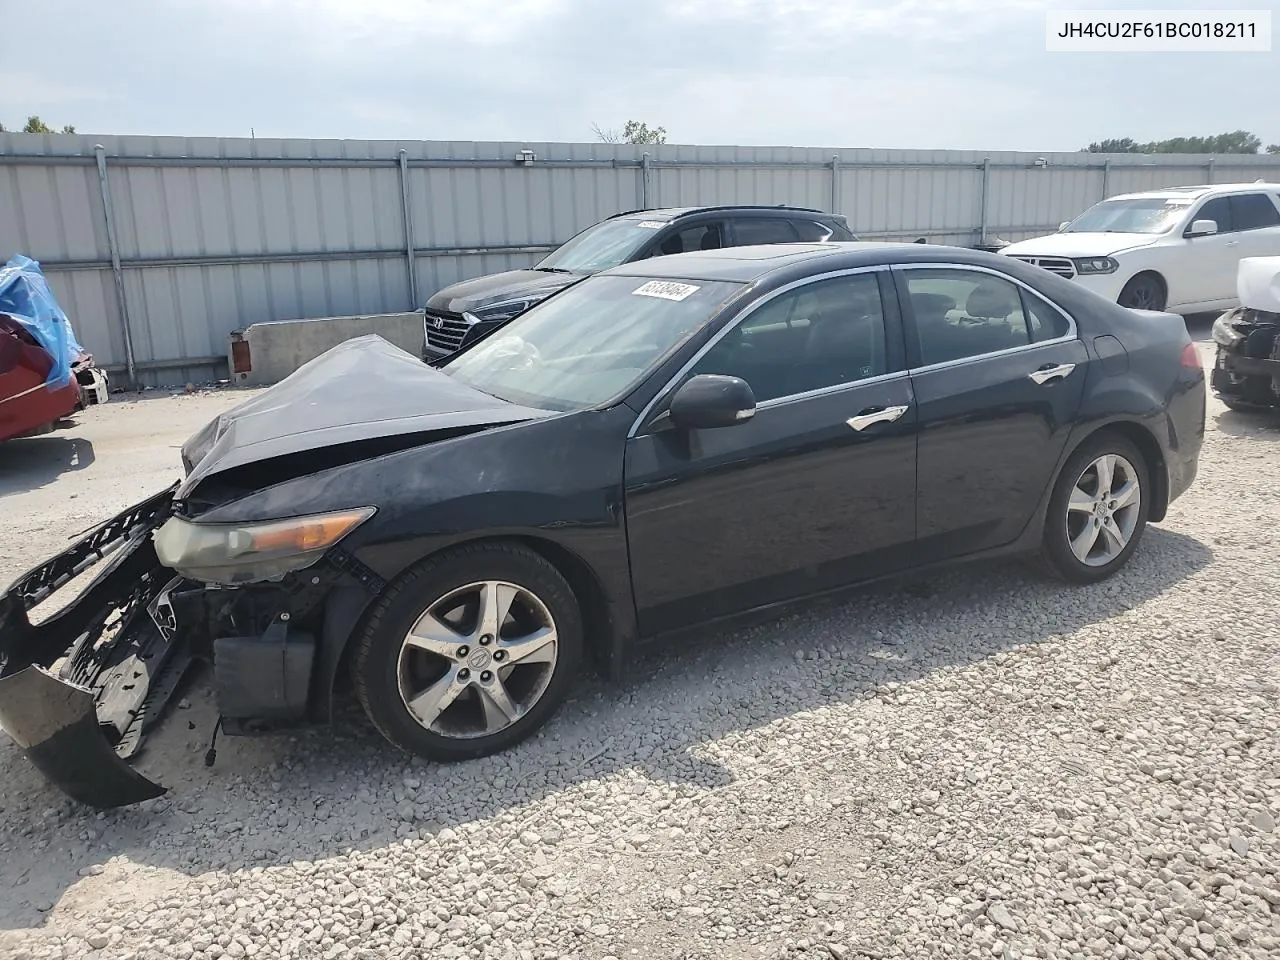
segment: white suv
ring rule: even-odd
[[[1188,314],[1223,310],[1235,307],[1237,266],[1242,257],[1280,256],[1280,184],[1259,183],[1180,187],[1116,196],[1099,203],[1059,228],[1059,233],[1006,245],[999,252],[1034,264],[1080,283],[1123,306]]]

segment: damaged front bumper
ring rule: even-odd
[[[144,732],[157,720],[192,661],[191,651],[175,628],[171,597],[182,581],[158,562],[150,535],[169,515],[176,484],[92,529],[67,550],[17,579],[0,600],[0,725],[48,779],[72,798],[99,809],[121,806],[160,796],[166,791],[136,771],[128,761],[138,752]],[[36,625],[31,622],[32,609],[98,563],[106,564],[74,600]]]
[[[1280,406],[1280,314],[1244,308],[1238,308],[1224,314],[1215,321],[1211,332],[1218,349],[1211,377],[1211,386],[1219,397],[1240,406],[1264,408]]]

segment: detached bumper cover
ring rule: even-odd
[[[155,721],[192,659],[177,632],[167,598],[176,578],[157,561],[149,534],[169,515],[174,487],[132,507],[83,535],[72,547],[19,578],[0,599],[0,724],[35,766],[57,787],[77,801],[100,808],[121,806],[160,796],[166,791],[137,772],[127,761],[138,752],[145,730]],[[30,623],[30,610],[101,561],[103,568],[71,603],[39,624]]]

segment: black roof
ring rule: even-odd
[[[608,219],[634,216],[657,220],[671,220],[695,214],[724,211],[759,211],[813,214],[824,216],[836,216],[814,208],[795,207],[781,204],[773,205],[728,204],[690,207],[678,207],[628,210],[615,214]]]

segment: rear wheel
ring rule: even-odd
[[[1119,434],[1106,433],[1086,441],[1069,459],[1055,485],[1046,519],[1041,559],[1049,573],[1073,583],[1091,583],[1110,577],[1128,561],[1138,544],[1146,524],[1150,505],[1151,486],[1145,461],[1135,446]]]
[[[460,760],[492,754],[524,740],[550,719],[565,697],[580,662],[582,643],[581,612],[570,587],[553,565],[533,551],[515,544],[496,543],[458,548],[427,560],[396,581],[377,605],[357,643],[353,667],[356,692],[369,719],[389,741],[407,751],[435,760]]]
[[[1119,305],[1136,309],[1159,311],[1165,310],[1167,295],[1162,279],[1156,274],[1148,272],[1136,275],[1126,283],[1118,298]]]

